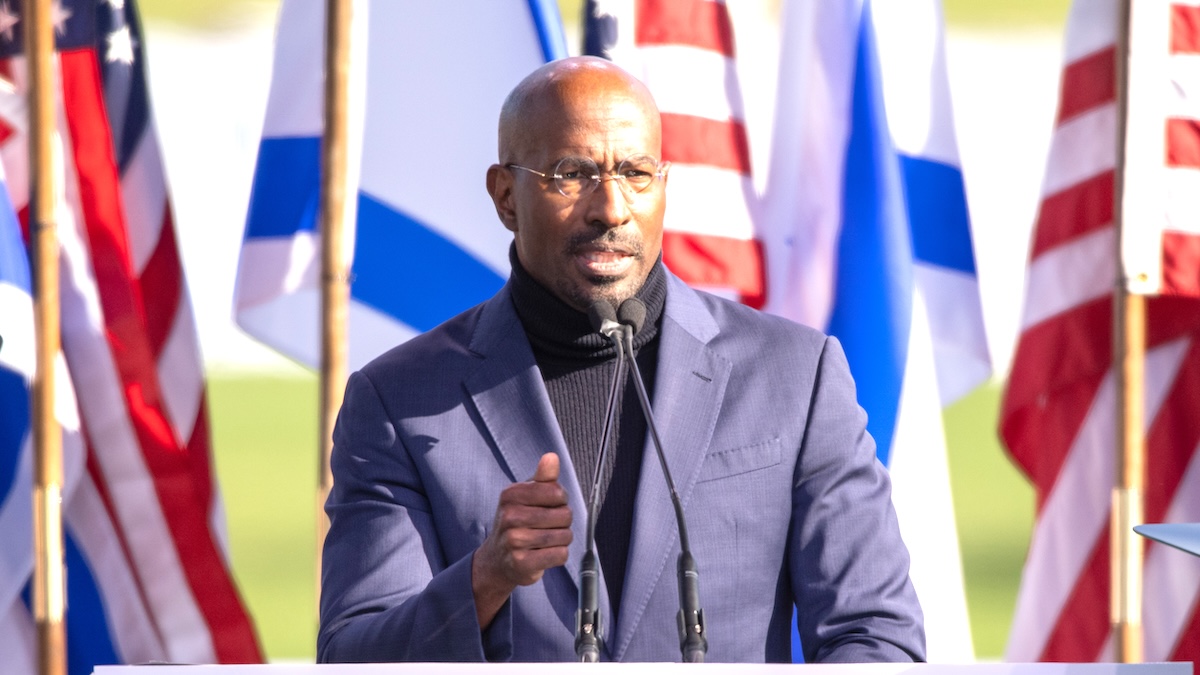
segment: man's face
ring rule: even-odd
[[[581,311],[600,298],[616,306],[636,293],[643,283],[661,250],[665,201],[665,180],[655,180],[639,194],[622,188],[618,180],[606,180],[590,192],[573,199],[560,193],[551,175],[562,157],[584,157],[595,162],[604,178],[612,175],[623,160],[643,154],[659,159],[660,141],[656,112],[631,93],[619,89],[594,96],[574,97],[566,103],[543,107],[530,123],[534,133],[528,135],[527,149],[515,163],[547,174],[546,178],[520,169],[493,167],[489,175],[489,185],[505,226],[514,232],[517,257],[532,276],[561,299]]]

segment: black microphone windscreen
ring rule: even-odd
[[[643,302],[639,299],[635,297],[631,297],[622,303],[618,312],[618,318],[621,323],[631,326],[633,334],[638,334],[645,323],[647,310]]]
[[[595,301],[589,306],[588,315],[591,324],[594,330],[598,332],[603,332],[604,324],[605,321],[616,322],[617,318],[616,314],[611,303],[606,300],[601,299]]]

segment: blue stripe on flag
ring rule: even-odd
[[[19,224],[15,217],[15,213],[5,183],[0,179],[0,283],[7,283],[31,293],[31,284],[28,259]]]
[[[912,243],[916,260],[963,272],[974,276],[976,272],[963,179],[959,169],[931,160],[901,155],[900,160],[904,178],[907,212],[912,233]]]
[[[360,193],[351,292],[353,298],[420,331],[429,330],[445,320],[489,298],[503,285],[504,279],[492,269],[426,225],[364,193]]]
[[[583,54],[601,57],[611,60],[611,50],[616,46],[619,36],[618,19],[599,6],[597,0],[586,0],[583,10],[584,15],[585,31],[583,49]]]
[[[858,400],[868,415],[867,427],[877,444],[877,457],[886,465],[889,458],[903,379],[911,318],[912,287],[912,251],[905,213],[902,178],[886,121],[875,40],[868,9],[864,8],[859,30],[852,108],[852,130],[847,150],[843,202],[843,226],[839,242],[835,302],[828,331],[842,342],[857,386]]]
[[[24,376],[5,367],[0,367],[0,411],[4,411],[0,417],[0,505],[5,503],[11,491],[20,457],[22,444],[29,432],[30,414],[29,390]]]
[[[0,429],[0,505],[4,504],[11,490],[24,439],[29,432],[31,415],[28,384],[24,375],[0,366]],[[29,294],[31,286],[28,261],[19,226],[15,218],[6,186],[0,180],[0,283],[15,287]],[[32,335],[33,329],[31,314],[26,323],[7,315],[3,324],[5,330],[26,330]]]
[[[290,236],[299,231],[315,231],[320,187],[320,139],[315,137],[287,137],[283,138],[263,138],[260,144],[250,200],[245,234],[245,238]]]
[[[134,156],[139,143],[148,131],[150,120],[150,111],[145,69],[140,64],[144,63],[141,23],[133,3],[113,2],[95,7],[94,14],[96,35],[113,36],[125,32],[131,38],[129,44],[133,53],[135,68],[123,59],[106,58],[99,64],[103,85],[106,113],[120,174],[124,174]]]
[[[530,13],[535,25],[543,55],[547,62],[561,58],[568,55],[562,23],[556,0],[529,0]]]
[[[66,619],[66,632],[69,637],[67,660],[69,675],[87,675],[92,672],[94,665],[116,664],[120,662],[111,638],[111,631],[98,588],[86,558],[82,553],[68,530],[65,534],[65,563],[69,573],[66,578],[69,603]]]

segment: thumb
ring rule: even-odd
[[[546,453],[541,456],[532,480],[538,482],[557,482],[560,470],[560,464],[559,457],[554,453]]]

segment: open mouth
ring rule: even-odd
[[[635,256],[629,252],[618,250],[586,249],[576,252],[576,258],[582,267],[590,274],[602,276],[618,276],[628,272],[635,260]]]

